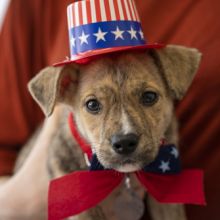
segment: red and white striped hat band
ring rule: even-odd
[[[94,56],[119,51],[136,49],[157,48],[163,47],[159,44],[147,44],[142,29],[139,16],[136,7],[134,0],[82,0],[69,5],[67,8],[68,26],[69,31],[70,53],[71,54],[70,59],[54,65],[61,65],[73,62],[83,63],[80,60],[87,60]]]
[[[79,1],[68,6],[67,12],[68,14],[68,23],[69,29],[82,25],[84,25],[98,22],[115,21],[123,20],[140,22],[140,19],[137,11],[136,6],[133,0],[82,0],[84,1]]]

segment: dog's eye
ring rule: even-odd
[[[146,106],[150,106],[157,102],[158,98],[158,94],[156,92],[150,91],[146,91],[142,94],[141,99],[141,103]]]
[[[101,105],[98,100],[94,99],[91,99],[86,102],[86,107],[88,111],[94,114],[95,114],[99,113],[101,109]]]

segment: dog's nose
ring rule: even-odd
[[[113,135],[111,138],[111,143],[113,148],[116,153],[121,154],[129,154],[134,152],[137,147],[139,139],[138,136],[132,133],[124,135],[119,134]]]

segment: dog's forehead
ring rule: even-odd
[[[101,83],[110,82],[117,85],[122,86],[122,84],[131,84],[140,83],[144,81],[147,82],[147,81],[151,82],[158,81],[160,77],[158,75],[158,70],[155,65],[150,56],[146,53],[141,53],[127,53],[105,57],[96,60],[92,62],[87,65],[81,67],[80,71],[81,75],[81,80],[84,85],[94,83],[96,84],[100,82]]]

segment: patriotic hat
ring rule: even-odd
[[[67,8],[67,13],[69,34],[70,50],[70,58],[54,65],[57,66],[74,62],[75,63],[86,63],[94,57],[105,54],[122,51],[131,50],[137,50],[151,48],[160,48],[165,45],[155,43],[153,44],[148,44],[142,30],[140,20],[134,0],[82,0],[69,5]]]

